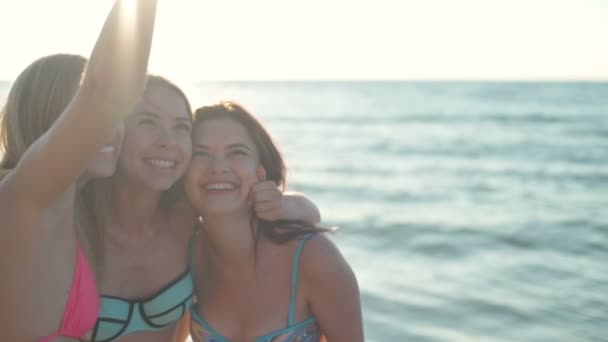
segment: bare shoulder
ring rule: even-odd
[[[311,313],[317,320],[326,339],[330,341],[347,341],[352,342],[364,340],[359,288],[357,280],[353,271],[336,246],[328,237],[322,234],[315,234],[303,248],[301,263],[303,290],[306,301]]]
[[[46,207],[32,205],[17,189],[15,182],[11,181],[13,172],[10,172],[4,179],[0,180],[0,222],[0,233],[5,227],[9,231],[28,238],[37,237],[42,238],[43,234],[40,227],[58,227],[60,232],[72,232],[71,221],[60,221],[68,216],[72,212],[74,203],[73,198],[73,193],[68,189],[51,201],[47,203]],[[32,229],[36,229],[35,233]]]
[[[347,262],[338,248],[325,234],[316,234],[309,238],[303,248],[300,262],[300,266],[302,274],[305,278],[316,281],[321,279],[325,280],[332,279],[339,277],[347,276],[353,272]]]

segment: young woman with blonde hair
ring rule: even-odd
[[[13,84],[2,113],[0,128],[3,154],[0,177],[0,275],[0,339],[4,341],[53,341],[58,338],[78,339],[87,337],[97,319],[98,293],[93,271],[75,219],[75,198],[79,181],[86,169],[89,177],[108,176],[115,171],[119,137],[112,138],[123,117],[138,101],[144,89],[156,9],[156,0],[133,0],[135,7],[125,6],[126,0],[117,0],[104,25],[87,65],[81,56],[58,55],[42,58],[25,69]]]

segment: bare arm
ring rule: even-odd
[[[363,326],[359,290],[356,278],[352,270],[339,251],[329,239],[321,235],[313,236],[305,246],[302,256],[301,265],[308,296],[309,305],[321,328],[322,332],[329,342],[355,342],[364,341]]]
[[[304,194],[293,192],[285,192],[281,200],[280,219],[287,220],[299,220],[314,224],[318,224],[321,220],[320,212],[316,205]]]
[[[15,169],[0,182],[0,205],[10,204],[16,211],[16,215],[38,216],[74,182],[83,170],[89,158],[100,146],[110,133],[113,127],[121,118],[138,100],[144,90],[148,60],[152,37],[156,7],[156,0],[134,0],[138,8],[132,17],[127,16],[128,7],[122,6],[125,0],[117,0],[106,21],[91,55],[80,88],[66,109],[46,133],[30,146]],[[131,27],[131,34],[124,30]]]
[[[282,193],[274,182],[263,180],[253,186],[249,196],[249,200],[256,213],[257,217],[268,221],[285,220],[298,220],[317,225],[320,221],[320,214],[316,205],[303,194],[294,192],[288,192]]]

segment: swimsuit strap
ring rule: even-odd
[[[295,313],[295,308],[296,294],[298,275],[299,265],[299,261],[305,242],[314,234],[310,233],[312,234],[307,234],[302,237],[297,247],[294,257],[292,272],[292,284],[290,302],[289,307],[288,326],[291,326],[295,324],[295,319],[294,321]]]
[[[197,237],[200,232],[201,228],[197,223],[196,226],[193,231],[190,237],[188,244],[188,259],[187,264],[193,279],[194,279],[194,264],[195,266],[194,257],[194,251],[195,245],[194,245],[196,237]]]

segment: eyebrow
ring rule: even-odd
[[[138,112],[134,114],[136,117],[139,116],[147,117],[157,119],[159,118],[159,115],[155,113],[151,112]]]
[[[138,112],[133,114],[135,115],[133,116],[141,116],[156,119],[160,119],[160,115],[156,113],[152,112]],[[181,117],[176,117],[178,118],[174,118],[174,121],[186,123],[190,124],[192,123],[190,119],[189,118]]]
[[[234,143],[236,144],[232,144],[228,145],[228,149],[232,149],[243,148],[247,150],[251,151],[251,148],[244,144],[240,143]],[[195,144],[194,147],[196,149],[200,149],[207,150],[208,148],[208,146],[201,144]]]
[[[191,124],[191,120],[187,118],[181,117],[179,117],[174,120],[178,122],[182,122],[186,123]]]

